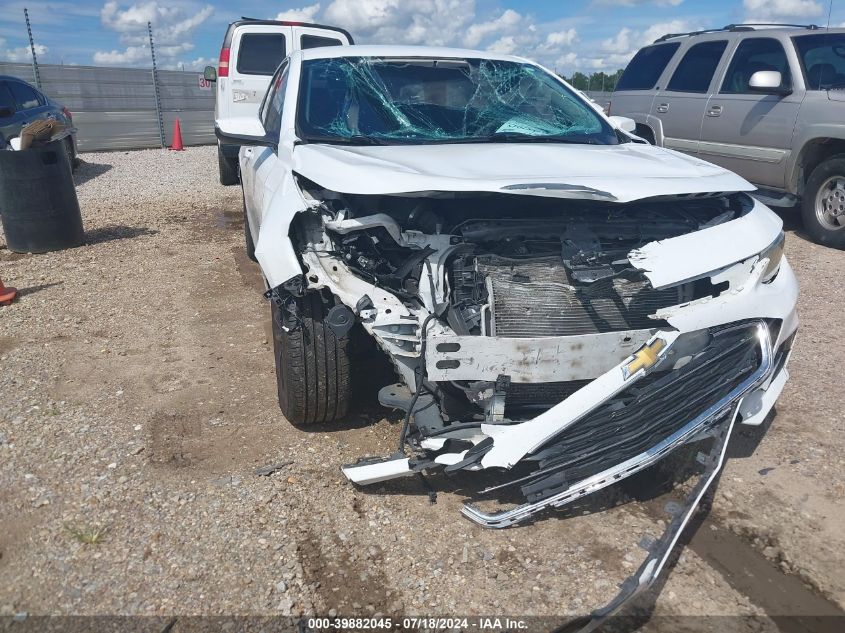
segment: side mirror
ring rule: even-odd
[[[778,71],[757,71],[751,75],[748,86],[751,91],[772,94],[777,94],[786,95],[792,92],[791,88],[782,85],[782,74]]]
[[[213,82],[217,82],[217,72],[215,67],[211,66],[206,66],[204,69],[203,76],[206,81]]]
[[[9,118],[13,116],[15,112],[14,109],[7,107],[0,107],[0,118]]]
[[[609,117],[609,119],[613,125],[617,128],[630,133],[634,133],[636,129],[636,122],[632,119],[628,117],[614,115]]]
[[[266,132],[258,118],[235,118],[237,119],[220,120],[215,122],[215,134],[221,143],[230,145],[270,147],[274,149],[278,148],[279,138],[278,132]]]

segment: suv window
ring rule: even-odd
[[[706,93],[719,62],[727,46],[727,40],[718,40],[699,43],[691,47],[685,54],[675,71],[667,87],[668,91]]]
[[[24,110],[39,107],[41,103],[38,93],[33,89],[24,83],[10,80],[7,84],[17,104],[17,110]]]
[[[279,132],[280,128],[289,67],[286,61],[284,67],[280,69],[274,78],[263,105],[261,116],[262,124],[266,132]]]
[[[15,101],[5,82],[0,81],[0,109],[9,109],[14,113],[16,109]]]
[[[338,39],[313,35],[303,34],[301,37],[301,50],[329,46],[335,46],[342,45],[342,42]]]
[[[777,71],[781,73],[783,85],[791,85],[790,69],[784,48],[778,40],[771,38],[749,38],[740,42],[732,59],[721,88],[721,93],[753,93],[748,87],[751,76],[757,71]]]
[[[242,74],[263,75],[273,75],[278,66],[286,57],[286,40],[284,34],[278,33],[246,33],[241,36],[237,57],[237,71]]]
[[[793,38],[806,77],[808,90],[820,90],[839,87],[845,87],[845,34],[841,33],[798,36]]]
[[[679,42],[659,45],[646,47],[640,50],[629,63],[618,82],[615,91],[634,90],[652,90],[656,83],[680,45]]]

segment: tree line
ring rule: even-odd
[[[570,76],[560,75],[564,80],[577,89],[584,91],[599,91],[612,92],[623,72],[622,68],[611,74],[603,72],[595,72],[589,75],[576,71]]]

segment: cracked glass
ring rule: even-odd
[[[535,65],[513,61],[484,59],[459,59],[342,57],[303,61],[297,112],[297,132],[303,141],[360,144],[386,144],[440,142],[554,142],[597,144],[615,144],[619,142],[614,130],[591,105],[547,72]]]

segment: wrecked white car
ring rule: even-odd
[[[352,46],[295,51],[277,70],[257,119],[220,122],[216,133],[226,142],[242,145],[240,161],[245,203],[247,247],[260,264],[272,303],[280,406],[295,425],[343,419],[350,399],[350,335],[362,328],[392,361],[399,381],[380,390],[380,403],[407,412],[397,454],[343,467],[352,482],[367,484],[418,472],[498,470],[515,474],[506,484],[522,489],[524,504],[492,514],[467,505],[465,516],[487,527],[505,527],[614,483],[655,463],[675,448],[706,437],[714,440],[704,490],[719,466],[734,423],[757,425],[767,416],[788,377],[786,365],[797,326],[795,277],[783,255],[782,222],[746,192],[754,187],[733,173],[683,154],[645,144],[605,117],[555,75],[524,59],[481,52],[432,48]],[[683,512],[647,572],[655,575],[689,513]]]

